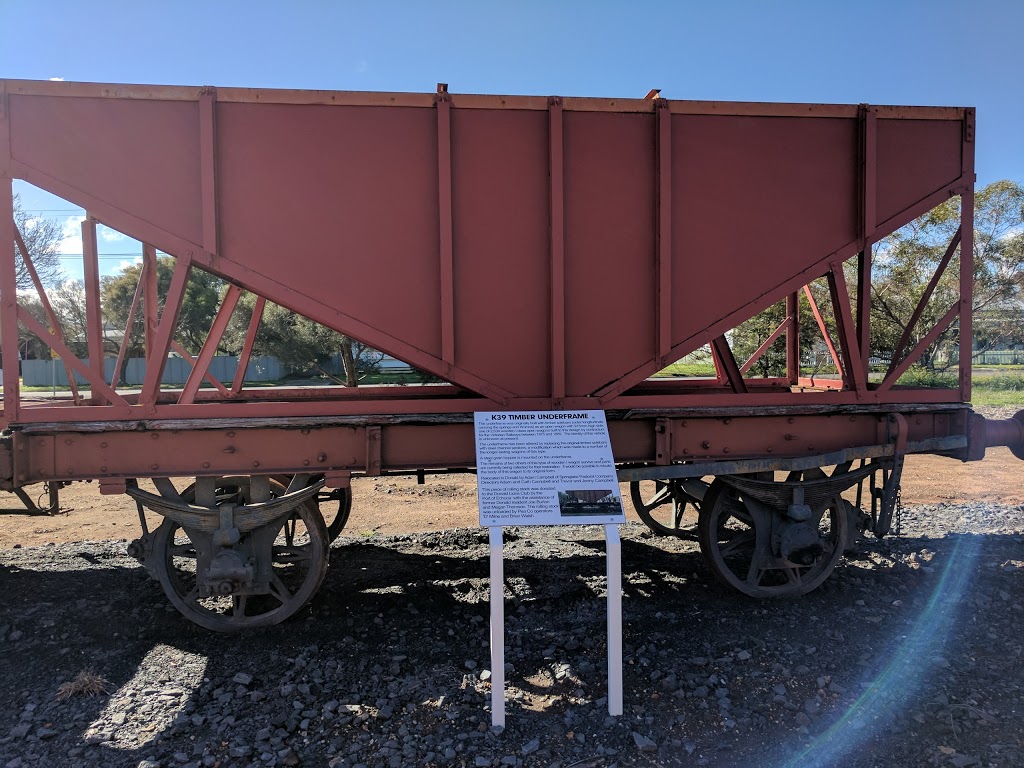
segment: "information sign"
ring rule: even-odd
[[[488,526],[591,524],[624,524],[624,514],[604,411],[600,410],[562,411],[479,412],[475,414],[476,453],[480,525]]]
[[[482,412],[475,415],[478,492],[481,525],[490,528],[491,687],[492,726],[505,726],[503,526],[525,525],[603,524],[607,543],[608,661],[608,714],[617,716],[623,713],[621,567],[621,548],[617,526],[625,521],[604,410],[575,411]]]

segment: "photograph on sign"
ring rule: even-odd
[[[624,514],[604,411],[567,411],[481,412],[475,414],[478,496],[481,526],[596,524],[624,523]]]
[[[558,490],[559,513],[564,517],[573,517],[597,515],[615,515],[621,508],[621,499],[617,491],[610,489],[586,490]]]

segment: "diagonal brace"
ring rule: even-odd
[[[235,285],[230,285],[225,293],[222,303],[214,320],[206,340],[195,362],[178,401],[180,405],[194,402],[195,397],[203,378],[212,379],[219,390],[226,396],[230,394],[226,388],[209,373],[209,367],[226,328],[229,322],[242,292],[241,288]]]
[[[781,335],[786,332],[791,321],[791,318],[787,316],[783,321],[755,351],[739,369],[741,374],[745,374],[765,353],[779,337]]]
[[[747,389],[741,372],[726,338],[722,334],[711,341],[713,351],[720,361],[729,384],[735,393],[746,393]]]
[[[847,375],[841,363],[834,344],[823,317],[809,286],[805,285],[803,289],[832,360],[836,368],[840,373],[844,381],[844,385],[848,385]]]
[[[958,302],[940,319],[936,325],[907,355],[896,368],[887,373],[883,381],[878,387],[878,391],[884,391],[890,389],[905,371],[918,360],[923,353],[950,325],[954,319],[958,316],[960,308]]]
[[[17,310],[18,320],[49,346],[76,372],[88,381],[93,390],[94,396],[98,395],[106,399],[110,404],[119,405],[129,405],[126,401],[105,383],[102,378],[92,367],[86,365],[54,334],[47,329],[24,307],[18,305]]]
[[[885,378],[889,377],[899,364],[904,350],[925,308],[947,267],[956,249],[961,241],[961,228],[958,228],[938,265],[933,275],[904,330],[893,352],[889,368]]]
[[[60,342],[64,342],[63,331],[49,300],[31,258],[27,247],[20,231],[15,222],[14,226],[15,242],[21,253],[22,259],[36,290],[42,306],[52,329],[53,334]],[[65,360],[64,367],[72,394],[73,401],[76,405],[80,405],[80,396],[78,391],[77,382],[67,362]]]

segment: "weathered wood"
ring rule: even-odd
[[[342,426],[415,425],[437,425],[473,423],[474,415],[467,412],[448,414],[404,414],[390,415],[216,419],[105,421],[77,422],[73,424],[56,422],[18,425],[17,431],[27,434],[43,434],[53,432],[153,431],[236,429],[272,427],[290,429]],[[745,408],[699,408],[615,410],[606,412],[608,420],[635,420],[665,418],[726,418],[746,416],[785,416],[831,414],[945,413],[971,411],[970,405],[960,403],[938,404],[919,404],[809,405]]]
[[[310,417],[251,418],[239,419],[202,419],[110,421],[97,421],[66,423],[54,422],[19,425],[17,431],[27,434],[82,432],[86,433],[103,432],[210,430],[222,429],[273,428],[293,429],[338,426],[368,426],[410,424],[450,424],[473,423],[473,413],[453,414],[432,414]]]

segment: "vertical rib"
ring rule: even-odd
[[[787,320],[787,374],[790,384],[794,386],[799,384],[800,366],[800,334],[799,311],[799,293],[794,293],[787,296],[786,302]]]
[[[17,304],[17,285],[14,240],[14,220],[12,182],[9,178],[0,179],[0,346],[3,358],[3,395],[4,421],[9,424],[17,421],[20,403],[19,396],[19,369],[18,362],[19,346]]]
[[[671,114],[667,100],[658,99],[656,108],[658,184],[657,271],[657,322],[657,353],[660,367],[664,368],[671,362],[668,357],[671,350],[672,318],[672,194]]]
[[[454,326],[454,285],[451,139],[451,97],[445,92],[438,94],[436,105],[437,112],[439,232],[440,284],[442,360],[449,366],[454,366],[455,361],[454,352],[455,337]]]
[[[549,157],[550,203],[551,327],[551,396],[556,403],[566,395],[565,363],[565,252],[564,229],[564,160],[563,105],[560,97],[550,97],[549,102]]]
[[[96,221],[87,215],[81,226],[82,232],[84,272],[84,283],[86,306],[86,327],[89,367],[96,372],[99,378],[104,379],[103,334],[96,231]],[[102,404],[106,401],[97,391],[92,392],[92,403]]]
[[[155,342],[155,337],[159,319],[158,274],[157,260],[154,246],[143,244],[143,266],[140,278],[144,286],[143,299],[144,329],[145,348],[147,356],[151,355]]]
[[[217,199],[216,188],[216,92],[214,88],[207,87],[202,90],[199,100],[201,193],[203,247],[207,251],[216,255],[218,247]]]

